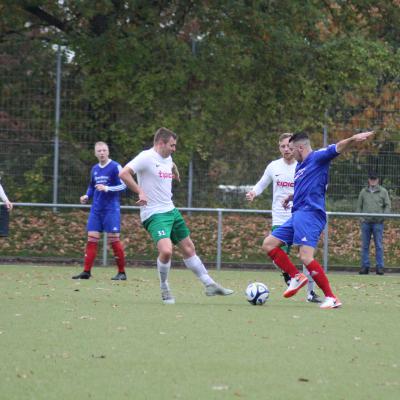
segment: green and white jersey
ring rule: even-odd
[[[140,153],[126,165],[137,174],[138,184],[144,192],[148,200],[147,205],[140,208],[140,217],[142,222],[154,214],[167,212],[173,210],[175,207],[172,201],[172,180],[174,176],[172,172],[173,162],[171,156],[164,158],[152,148]]]
[[[287,164],[282,157],[268,164],[262,177],[256,184],[253,189],[257,196],[261,194],[272,182],[273,186],[272,217],[272,226],[281,225],[289,219],[291,215],[291,208],[285,210],[282,205],[282,201],[290,194],[294,194],[294,178],[297,162],[293,162],[292,164]]]

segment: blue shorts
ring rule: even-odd
[[[326,213],[319,211],[305,211],[299,210],[294,212],[289,220],[272,232],[272,236],[280,240],[289,246],[293,244],[299,246],[305,245],[316,248],[321,234],[326,224]]]
[[[87,224],[87,232],[91,231],[113,233],[120,233],[120,210],[102,210],[104,211],[91,210],[89,216]]]

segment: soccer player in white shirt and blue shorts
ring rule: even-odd
[[[122,181],[127,185],[129,189],[138,194],[139,199],[137,203],[140,207],[140,217],[143,225],[156,244],[158,250],[157,267],[160,281],[161,297],[164,304],[175,304],[175,299],[171,292],[168,280],[173,250],[173,245],[178,245],[183,254],[185,266],[195,274],[205,287],[206,296],[223,295],[231,295],[233,291],[225,288],[215,282],[210,276],[201,260],[196,254],[195,247],[190,237],[190,232],[181,214],[175,207],[172,200],[172,181],[175,175],[174,170],[174,164],[171,156],[176,151],[177,134],[166,128],[159,128],[155,134],[153,147],[140,153],[123,168],[119,175]],[[133,178],[136,173],[137,183]]]
[[[294,178],[297,162],[294,158],[293,153],[289,147],[289,140],[292,135],[291,133],[282,133],[279,138],[279,148],[282,158],[273,161],[267,165],[263,175],[250,192],[246,193],[246,200],[253,201],[256,196],[259,196],[272,182],[273,188],[272,213],[272,232],[287,221],[291,216],[291,212],[290,208],[285,209],[282,204],[285,198],[294,192]],[[307,276],[308,280],[307,295],[307,301],[319,303],[320,299],[314,291],[315,283],[303,265],[303,271]],[[285,272],[282,273],[287,285],[290,285],[290,276]],[[290,246],[283,246],[282,248],[288,255],[290,251]]]

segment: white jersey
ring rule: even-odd
[[[152,148],[140,153],[126,165],[135,172],[137,176],[138,184],[144,192],[148,201],[146,206],[140,207],[140,217],[142,222],[149,218],[152,214],[163,213],[173,210],[175,207],[172,201],[172,183],[173,175],[172,171],[173,163],[171,156],[164,158]]]
[[[257,196],[261,194],[266,189],[270,183],[273,183],[272,219],[272,226],[281,225],[289,219],[291,215],[291,211],[289,207],[286,211],[282,205],[282,201],[289,195],[294,193],[294,178],[297,162],[293,162],[292,164],[287,164],[282,157],[268,164],[262,177],[256,184],[253,189]]]
[[[9,201],[7,196],[6,195],[6,194],[1,184],[0,185],[0,197],[3,202],[7,202]]]

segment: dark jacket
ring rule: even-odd
[[[387,190],[378,184],[373,190],[370,187],[364,188],[361,191],[358,198],[357,208],[357,212],[366,213],[390,213],[391,207],[391,202]],[[362,222],[375,223],[382,223],[385,219],[382,217],[366,217],[362,218]]]

